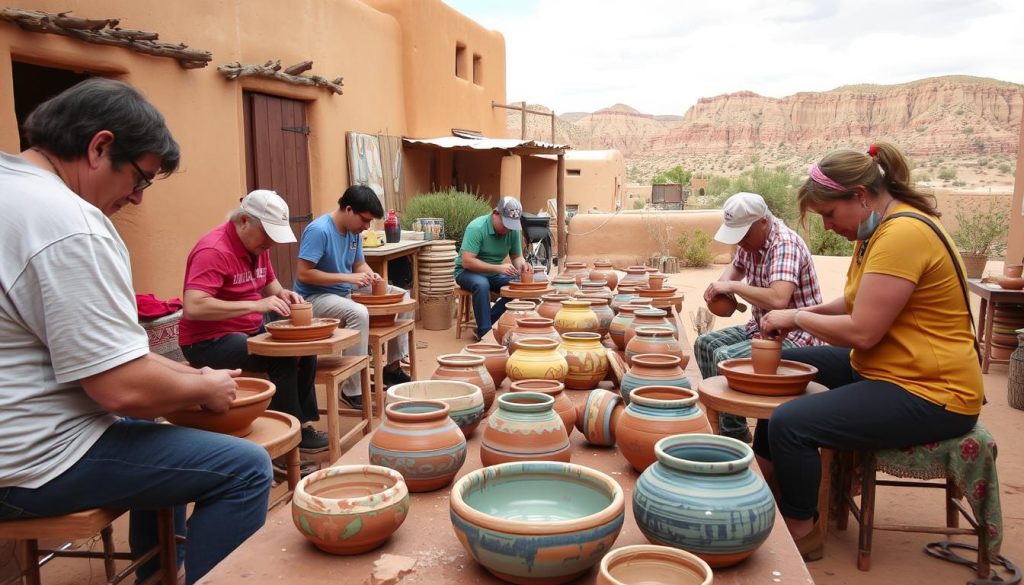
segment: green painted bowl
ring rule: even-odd
[[[457,481],[452,490],[450,500],[450,515],[456,535],[469,554],[493,574],[506,581],[518,584],[557,584],[569,582],[589,570],[611,548],[623,525],[625,508],[622,488],[610,477],[593,469],[569,463],[529,461],[496,465],[473,471]]]

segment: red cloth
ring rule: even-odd
[[[154,294],[135,294],[139,319],[156,319],[176,312],[182,309],[183,303],[180,298],[173,298],[165,301],[157,299]]]

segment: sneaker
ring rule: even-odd
[[[316,453],[324,451],[328,449],[329,444],[328,433],[320,431],[311,426],[304,426],[301,430],[301,440],[299,445],[300,451],[307,453]]]
[[[362,410],[363,406],[362,394],[351,395],[353,396],[343,395],[339,395],[339,401],[345,402],[352,408],[358,410]]]
[[[388,387],[402,383],[411,382],[412,378],[403,370],[400,367],[393,370],[384,370],[383,375],[383,379],[384,385]]]
[[[279,458],[272,460],[272,466],[275,477],[283,479],[287,477],[286,457],[279,457]],[[304,477],[318,470],[319,466],[316,462],[309,460],[300,460],[300,477]]]
[[[724,436],[732,438],[748,444],[752,443],[753,439],[752,433],[749,428],[744,428],[742,432],[738,433],[720,433]]]

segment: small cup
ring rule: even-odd
[[[650,290],[660,290],[666,277],[664,274],[650,274],[648,278],[648,286]]]
[[[311,325],[312,319],[312,304],[308,302],[290,304],[291,316],[291,323],[295,326],[307,326]]]
[[[763,339],[754,338],[751,342],[751,352],[752,366],[755,373],[759,374],[776,375],[780,364],[782,350],[781,341],[777,340]]]
[[[526,284],[530,284],[534,283],[534,275],[532,271],[523,271],[520,275],[520,279],[521,283]]]
[[[388,288],[388,284],[385,280],[381,279],[379,280],[375,280],[372,284],[372,295],[377,296],[381,296],[387,294]]]

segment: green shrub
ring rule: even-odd
[[[1004,174],[1008,174],[1011,173],[1012,169],[1011,165],[1007,163],[1001,163],[998,167],[1000,172]]]
[[[813,255],[828,256],[851,256],[853,249],[853,243],[832,231],[825,228],[820,215],[812,214],[808,216],[809,233],[807,239],[808,248]]]
[[[638,210],[644,209],[645,207],[645,201],[641,199],[640,199],[633,201],[633,209]]]
[[[681,165],[677,165],[669,169],[656,173],[652,180],[652,184],[677,184],[688,185],[692,177],[692,172],[684,169]]]
[[[942,180],[949,181],[953,180],[957,178],[957,173],[956,169],[949,167],[944,167],[938,171],[938,178]]]
[[[474,219],[491,211],[492,207],[488,201],[470,193],[457,190],[453,188],[446,191],[433,192],[416,196],[407,201],[404,214],[401,219],[403,229],[411,229],[414,220],[418,218],[443,218],[446,237],[455,241],[460,245],[467,225]]]
[[[955,218],[957,223],[957,230],[952,237],[958,248],[963,252],[985,255],[991,257],[999,257],[1005,252],[1010,224],[1010,212],[1009,203],[1001,204],[993,199],[989,199],[987,210],[976,203],[966,208],[959,201],[956,206]]]
[[[710,236],[702,230],[694,228],[684,232],[677,240],[677,244],[679,248],[679,257],[683,266],[688,267],[705,267],[711,264],[712,258],[710,247],[712,240]]]

